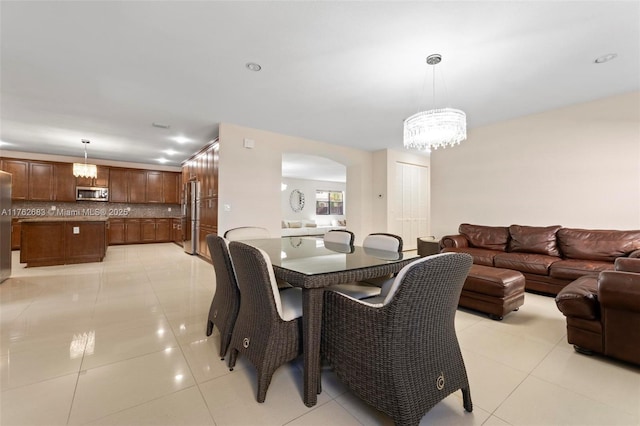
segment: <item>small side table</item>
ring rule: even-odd
[[[435,241],[428,237],[417,237],[417,251],[419,256],[423,257],[439,253],[440,251],[439,245],[439,241]]]

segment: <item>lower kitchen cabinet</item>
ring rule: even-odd
[[[216,227],[210,226],[205,226],[201,225],[199,230],[198,251],[198,255],[199,255],[211,261],[211,257],[206,240],[206,236],[210,234],[217,235],[217,231]]]
[[[155,226],[156,224],[155,235],[155,242],[167,242],[172,241],[172,235],[171,231],[172,219],[164,218],[160,219],[156,219]]]
[[[141,224],[140,219],[125,219],[125,244],[141,243]]]
[[[125,225],[125,219],[109,219],[108,226],[108,237],[109,245],[125,244],[126,240]]]
[[[109,232],[109,245],[161,242],[168,242],[173,241],[172,224],[173,218],[130,218],[126,219],[110,219]]]
[[[102,261],[106,252],[106,228],[104,220],[55,220],[39,219],[29,220],[23,219],[21,225],[21,240],[20,263],[25,263],[27,267],[81,263]]]
[[[186,221],[186,218],[172,218],[172,227],[171,231],[172,235],[172,241],[178,245],[183,246],[184,242],[184,232],[183,232]]]
[[[19,219],[13,218],[11,224],[11,249],[14,250],[20,250],[21,228],[21,224],[19,223]]]

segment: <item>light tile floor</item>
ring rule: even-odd
[[[363,403],[343,386],[328,368],[323,369],[323,391],[316,406],[310,409],[302,403],[301,359],[280,368],[275,374],[263,405],[255,402],[256,380],[254,368],[241,359],[232,373],[218,357],[219,335],[205,336],[207,314],[215,286],[212,266],[199,258],[187,255],[175,244],[111,246],[103,263],[33,268],[26,268],[18,262],[18,252],[13,253],[13,277],[0,285],[0,423],[4,425],[280,425],[391,425],[391,419]],[[566,343],[565,320],[556,308],[553,298],[527,293],[524,307],[499,322],[469,311],[458,310],[456,326],[470,380],[474,412],[464,412],[460,391],[444,400],[422,419],[421,425],[640,425],[640,368],[602,358],[579,355]]]

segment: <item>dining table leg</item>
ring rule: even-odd
[[[306,406],[311,407],[317,404],[317,394],[321,391],[320,382],[320,355],[321,333],[323,305],[323,297],[324,289],[320,288],[313,288],[311,289],[303,289],[303,333],[304,355],[304,402]]]

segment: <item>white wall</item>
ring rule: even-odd
[[[348,196],[348,205],[346,217],[349,230],[355,233],[357,242],[361,242],[363,237],[372,231],[372,153],[291,136],[249,128],[227,123],[221,123],[219,132],[220,148],[219,183],[219,209],[218,232],[221,236],[226,230],[234,227],[252,225],[265,227],[274,235],[280,235],[282,214],[281,205],[281,170],[282,154],[286,152],[322,156],[347,166],[347,177],[346,192]],[[255,140],[255,149],[242,148],[244,138]]]
[[[281,192],[281,205],[282,219],[289,220],[315,220],[319,225],[330,224],[333,219],[344,219],[346,215],[316,215],[316,190],[324,190],[341,191],[345,193],[344,198],[345,213],[348,200],[348,196],[346,193],[346,184],[341,182],[337,182],[313,180],[288,178],[282,178],[282,182],[287,184],[287,189]],[[294,212],[290,206],[290,194],[295,188],[303,193],[305,197],[305,204],[303,209],[299,212]]]
[[[431,155],[432,200],[432,231],[438,237],[457,232],[459,224],[464,222],[491,225],[556,225],[602,229],[640,229],[640,91],[524,117],[468,131],[468,140],[457,147],[434,151]]]

